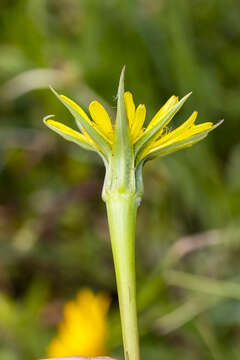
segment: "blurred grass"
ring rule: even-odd
[[[47,114],[55,113],[57,119],[72,125],[72,119],[48,90],[49,83],[76,100],[86,108],[91,99],[98,97],[114,115],[118,77],[123,64],[127,65],[126,84],[128,89],[134,92],[136,103],[146,103],[148,119],[172,93],[182,96],[192,89],[193,95],[172,126],[179,124],[196,108],[199,112],[199,119],[203,121],[216,121],[224,117],[225,124],[195,148],[181,152],[147,165],[145,169],[145,193],[138,220],[137,249],[137,269],[142,349],[144,359],[224,359],[239,360],[239,343],[240,309],[239,300],[232,300],[226,290],[234,283],[238,293],[240,289],[239,279],[240,159],[239,133],[240,129],[240,80],[239,63],[240,55],[239,0],[207,0],[151,0],[113,1],[81,0],[2,0],[0,6],[0,114],[1,118],[0,141],[0,290],[0,360],[27,360],[44,357],[46,346],[55,332],[55,327],[60,319],[63,302],[73,297],[81,286],[108,291],[114,299],[109,319],[110,329],[109,346],[113,355],[120,358],[121,340],[114,275],[104,206],[100,198],[104,170],[97,158],[60,139],[43,127],[41,119]],[[205,279],[205,293],[186,286],[186,282],[168,281],[169,272],[178,276],[187,273],[196,287],[201,285],[200,279]],[[212,281],[216,281],[223,296],[213,290]]]

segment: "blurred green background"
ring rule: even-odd
[[[199,121],[217,121],[224,118],[225,122],[204,141],[192,148],[145,165],[145,193],[138,219],[136,252],[139,316],[143,359],[239,360],[240,348],[240,123],[240,0],[12,0],[1,0],[0,8],[0,200],[0,360],[30,360],[44,357],[47,344],[54,335],[64,301],[74,298],[79,288],[86,286],[96,291],[107,291],[113,299],[108,319],[110,328],[108,343],[109,353],[121,359],[121,338],[114,273],[104,205],[100,194],[105,170],[97,157],[64,140],[44,127],[41,119],[48,114],[55,114],[57,120],[74,127],[74,120],[48,89],[49,84],[74,99],[86,109],[90,100],[99,99],[114,115],[118,80],[122,65],[127,64],[126,88],[134,93],[136,103],[146,103],[148,120],[172,94],[182,96],[192,90],[193,94],[171,126],[179,125],[195,109],[199,111]]]

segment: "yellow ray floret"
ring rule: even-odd
[[[131,129],[135,116],[135,106],[131,92],[128,91],[124,93],[124,100],[126,109],[127,117],[129,122],[129,126]]]
[[[173,139],[176,139],[183,134],[186,134],[189,129],[194,126],[194,122],[195,122],[197,116],[197,112],[195,110],[192,115],[181,125],[174,130],[167,133],[168,134],[163,135],[157,140],[150,145],[150,148],[156,148],[157,146],[167,142]]]
[[[95,123],[100,131],[112,142],[113,140],[113,129],[110,117],[105,109],[102,104],[101,104],[97,101],[92,101],[89,106],[89,111],[92,118]]]
[[[198,114],[195,110],[192,115],[188,118],[188,120],[174,130],[162,136],[156,141],[151,144],[145,151],[147,151],[144,153],[148,153],[176,143],[180,142],[189,138],[190,138],[195,135],[200,134],[212,128],[215,125],[211,122],[207,122],[202,124],[196,125],[194,123]]]
[[[47,355],[51,358],[69,356],[88,356],[92,357],[106,354],[105,353],[105,349],[107,334],[107,321],[106,317],[110,302],[109,297],[104,294],[95,295],[88,289],[84,289],[79,292],[75,301],[67,302],[64,308],[64,319],[59,325],[57,336],[50,343],[47,350]]]
[[[146,113],[146,109],[145,105],[141,104],[137,107],[135,114],[134,119],[130,132],[131,132],[131,136],[133,143],[137,140],[137,139],[143,132],[143,126],[145,121]]]
[[[141,104],[136,109],[131,92],[128,91],[124,93],[124,99],[127,117],[129,124],[130,131],[132,142],[134,143],[138,137],[142,134],[143,130],[142,128],[145,121],[146,113],[146,109],[145,105]]]
[[[77,104],[72,100],[64,95],[60,95],[60,97],[64,100],[77,111],[79,115],[86,120],[89,124],[93,125],[92,122],[84,110]],[[92,144],[94,143],[93,141],[87,132],[82,126],[81,129],[81,130],[90,143]]]
[[[160,109],[153,118],[150,122],[148,126],[147,125],[147,129],[149,129],[155,126],[160,119],[165,115],[166,115],[169,110],[179,101],[179,98],[174,95],[173,94],[168,100]],[[170,120],[167,122],[170,122],[171,118]]]
[[[90,140],[83,134],[78,131],[74,130],[71,128],[57,121],[55,121],[51,119],[47,119],[45,122],[46,124],[51,126],[59,130],[67,135],[69,135],[86,143],[87,144],[91,144],[92,142],[90,138]]]
[[[90,114],[92,118],[92,121],[83,109],[77,104],[73,101],[67,97],[61,94],[61,98],[66,101],[69,105],[73,107],[78,114],[87,121],[90,125],[98,130],[102,136],[107,138],[111,143],[113,140],[113,131],[111,121],[109,116],[107,112],[103,106],[98,101],[94,101],[90,103],[89,108]],[[88,140],[92,140],[86,130],[82,127],[81,126],[81,130],[88,139]]]
[[[63,99],[73,107],[80,115],[82,117],[87,121],[90,123],[91,123],[91,120],[90,119],[83,109],[77,104],[72,100],[64,95],[60,95],[62,99]]]

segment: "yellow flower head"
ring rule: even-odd
[[[195,125],[197,114],[196,110],[182,125],[169,132],[168,125],[172,119],[190,95],[190,93],[180,100],[177,96],[173,95],[169,99],[159,110],[149,123],[145,125],[146,109],[145,105],[141,104],[136,107],[132,95],[129,91],[124,92],[124,68],[120,80],[118,94],[118,103],[116,120],[114,125],[102,104],[95,100],[90,103],[89,108],[90,116],[78,105],[66,96],[57,94],[55,90],[52,89],[55,94],[74,116],[79,129],[78,131],[72,129],[52,119],[50,115],[43,120],[47,126],[68,140],[76,143],[86,149],[98,152],[102,158],[107,169],[107,178],[104,184],[111,188],[119,188],[124,187],[129,180],[129,169],[134,168],[139,179],[131,180],[130,187],[135,188],[137,183],[141,183],[140,175],[143,164],[148,160],[159,156],[163,156],[183,148],[191,146],[206,137],[210,131],[217,127],[221,122],[214,125],[211,121]],[[109,176],[115,167],[115,175]]]
[[[106,354],[105,348],[107,335],[107,321],[106,316],[110,302],[108,296],[101,294],[95,295],[88,289],[82,289],[77,295],[76,300],[66,303],[64,310],[64,320],[60,323],[56,337],[50,343],[47,350],[47,356],[51,358],[70,356],[88,356],[92,357]]]

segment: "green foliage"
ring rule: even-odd
[[[90,0],[2,0],[0,7],[1,42],[0,47],[0,114],[1,119],[0,140],[0,199],[0,360],[30,360],[44,357],[46,347],[60,319],[63,302],[74,296],[80,287],[85,286],[109,292],[113,299],[109,317],[110,325],[109,349],[114,356],[120,354],[121,338],[113,267],[104,206],[101,197],[104,168],[97,156],[61,139],[42,125],[42,118],[49,113],[56,113],[56,119],[72,126],[72,118],[48,89],[49,84],[77,101],[86,108],[90,101],[96,98],[104,104],[112,115],[116,109],[116,97],[119,74],[123,64],[127,65],[125,88],[134,92],[136,103],[146,103],[148,120],[173,93],[181,97],[193,90],[193,94],[171,126],[179,125],[196,108],[199,112],[199,121],[217,121],[224,118],[226,122],[195,147],[147,164],[144,173],[145,193],[137,224],[137,277],[143,359],[153,360],[157,359],[238,360],[240,351],[239,338],[239,299],[231,293],[239,294],[240,214],[240,142],[239,61],[240,55],[239,0],[181,0],[106,1]]]

